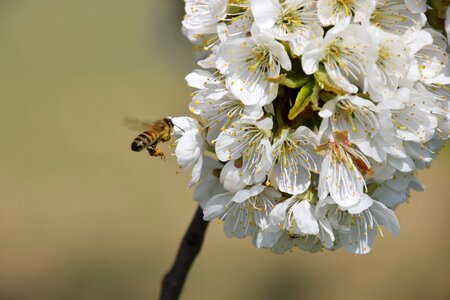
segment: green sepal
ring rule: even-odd
[[[290,110],[288,114],[288,119],[292,121],[311,103],[317,108],[319,98],[319,94],[320,88],[314,79],[311,78],[307,83],[302,86],[295,100],[294,106]]]
[[[289,88],[294,89],[302,87],[309,80],[309,76],[306,75],[302,73],[283,73],[285,74],[281,74],[276,77],[270,77],[266,78],[267,81],[283,85]]]
[[[332,82],[327,73],[323,67],[321,67],[315,74],[314,72],[314,77],[316,81],[322,90],[326,90],[325,91],[334,93],[338,95],[344,95],[345,91]]]
[[[312,204],[315,205],[318,203],[318,195],[317,190],[315,190],[311,188],[309,188],[303,195],[302,193],[302,197],[305,201],[306,200]]]
[[[376,183],[371,183],[367,185],[367,194],[371,195],[378,189],[379,185]]]

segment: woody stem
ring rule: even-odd
[[[209,222],[203,220],[203,214],[202,209],[198,207],[192,220],[190,225],[183,238],[176,257],[171,269],[163,278],[160,297],[160,300],[178,300],[188,273],[194,261],[201,249],[207,227]]]

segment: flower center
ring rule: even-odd
[[[286,138],[283,143],[281,143],[273,150],[274,160],[282,162],[283,167],[286,168],[288,167],[289,163],[291,163],[291,159],[290,161],[289,156],[290,154],[291,156],[293,151],[299,148],[299,147],[296,143],[291,140],[287,138]]]
[[[272,58],[270,52],[265,48],[258,46],[257,46],[252,49],[252,56],[246,59],[248,63],[249,62],[253,62],[252,63],[248,68],[248,70],[256,72],[257,70],[263,73],[267,72],[272,67],[271,64]]]
[[[333,161],[345,164],[349,170],[353,170],[356,167],[360,171],[362,175],[367,175],[372,176],[372,171],[371,164],[363,154],[353,147],[353,144],[349,140],[347,131],[334,131],[335,141],[331,141],[325,144],[317,146],[315,151],[323,155],[331,152],[332,157]]]
[[[342,38],[338,37],[328,45],[322,58],[322,61],[331,65],[335,68],[338,66],[344,70],[345,71],[347,70],[347,66],[345,62],[344,61],[343,56],[349,54],[349,52],[343,44],[342,46]]]
[[[395,29],[395,27],[404,27],[405,31],[409,27],[401,24],[408,22],[408,18],[400,13],[403,7],[394,1],[385,1],[379,4],[378,2],[376,9],[372,14],[370,18],[370,22],[375,26],[380,28],[384,28],[390,31]]]
[[[277,19],[276,24],[277,25],[282,28],[284,32],[292,33],[294,32],[296,28],[300,27],[302,25],[302,21],[301,19],[298,11],[294,9],[286,9],[288,10],[284,11],[282,15]]]
[[[357,109],[350,101],[345,100],[337,103],[338,113],[337,113],[333,116],[333,120],[337,123],[339,115],[342,118],[351,125],[352,129],[353,132],[357,132],[358,130],[354,120]]]
[[[390,61],[391,54],[389,51],[389,49],[383,46],[381,46],[379,50],[379,54],[377,62],[380,67],[384,68],[387,66],[389,59]]]

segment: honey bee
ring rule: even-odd
[[[169,118],[165,118],[151,122],[138,120],[138,119],[128,117],[124,119],[124,125],[132,130],[145,130],[136,137],[133,141],[131,145],[131,150],[136,152],[140,152],[145,148],[151,156],[158,157],[165,158],[164,154],[161,150],[156,147],[159,142],[165,142],[171,139],[171,132],[174,126],[173,122]]]

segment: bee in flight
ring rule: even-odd
[[[131,146],[132,151],[139,152],[146,149],[151,156],[160,157],[163,159],[165,158],[164,153],[156,147],[159,142],[165,142],[171,139],[171,133],[174,125],[170,118],[165,118],[151,122],[143,121],[134,118],[128,117],[124,119],[124,125],[132,130],[145,130],[135,138],[132,143]]]

